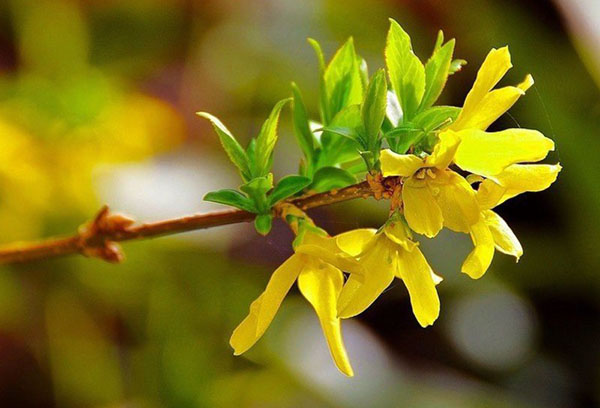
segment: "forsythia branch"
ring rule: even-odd
[[[255,214],[241,210],[224,210],[135,225],[134,220],[120,214],[110,212],[108,207],[104,206],[93,220],[79,228],[78,232],[71,236],[60,238],[51,238],[41,241],[16,243],[0,247],[0,264],[19,263],[74,254],[99,258],[109,262],[119,263],[124,259],[124,254],[117,242],[156,237],[238,223],[251,221],[255,218]],[[314,194],[310,194],[285,201],[305,210],[359,198],[373,197],[378,198],[390,198],[399,181],[398,177],[382,178],[375,183],[372,179],[340,189]],[[280,215],[276,206],[274,210],[276,215]]]

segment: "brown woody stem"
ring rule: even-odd
[[[11,244],[0,248],[0,264],[18,263],[73,254],[79,254],[98,258],[111,262],[121,262],[124,256],[117,242],[138,239],[150,238],[238,223],[252,221],[256,214],[240,210],[225,210],[187,216],[172,219],[134,225],[134,221],[122,215],[111,213],[106,205],[91,222],[81,227],[77,233],[71,236],[62,238],[50,238],[42,241]],[[305,195],[286,201],[303,210],[324,206],[353,199],[374,196],[378,198],[389,198],[400,181],[396,176],[378,179],[379,186],[375,192],[373,180],[363,182],[340,189],[321,193]]]

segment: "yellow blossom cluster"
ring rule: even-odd
[[[530,75],[519,85],[493,89],[512,65],[507,47],[490,51],[484,62],[456,120],[437,135],[437,140],[430,154],[398,154],[386,149],[380,153],[382,175],[401,177],[401,203],[386,224],[379,229],[358,229],[332,237],[308,222],[303,229],[299,227],[294,254],[274,272],[264,292],[251,304],[250,313],[234,332],[230,342],[236,355],[245,352],[263,335],[293,283],[297,280],[300,291],[313,306],[318,316],[335,364],[341,372],[348,376],[354,375],[342,341],[340,320],[358,315],[371,305],[395,278],[401,279],[407,288],[415,317],[422,327],[432,325],[439,315],[440,301],[435,287],[443,279],[434,273],[412,236],[413,231],[432,239],[444,228],[470,235],[474,248],[462,265],[462,271],[474,279],[480,278],[490,266],[495,250],[514,256],[518,260],[523,251],[518,239],[506,223],[492,208],[522,193],[545,190],[554,182],[561,169],[559,164],[532,164],[543,160],[554,147],[554,143],[537,131],[522,128],[491,132],[485,130],[513,105],[534,82]],[[297,218],[304,216],[298,211],[292,216]],[[345,282],[343,272],[350,275]]]

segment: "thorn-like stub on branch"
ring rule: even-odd
[[[81,251],[82,254],[89,257],[92,257],[101,259],[111,263],[121,263],[125,258],[124,253],[120,245],[112,241],[105,240],[102,246],[84,247]]]
[[[124,254],[120,246],[115,242],[111,240],[111,237],[120,232],[126,231],[134,222],[134,220],[124,215],[116,213],[111,213],[108,206],[103,206],[96,216],[91,222],[80,227],[79,232],[79,250],[83,255],[102,259],[108,262],[117,263],[124,261]]]
[[[119,213],[111,213],[108,206],[104,205],[99,212],[92,223],[93,227],[95,228],[97,233],[101,233],[106,235],[127,230],[135,221],[131,218]]]

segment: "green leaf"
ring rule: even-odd
[[[273,177],[272,173],[269,173],[265,176],[257,177],[253,179],[247,183],[242,185],[240,188],[243,192],[249,195],[255,193],[253,192],[258,192],[265,193],[273,188]]]
[[[327,118],[329,118],[328,105],[328,99],[326,90],[325,81],[324,77],[326,68],[325,61],[322,49],[320,45],[315,39],[309,38],[308,41],[314,50],[316,54],[318,60],[319,66],[319,76],[320,80],[319,85],[320,92],[319,97],[319,107],[321,119],[322,123],[326,123]]]
[[[356,182],[356,178],[352,174],[345,170],[334,167],[323,167],[316,172],[311,185],[309,189],[318,192],[322,192],[337,188],[343,188]]]
[[[361,110],[360,105],[357,104],[346,107],[342,110],[334,117],[329,126],[324,129],[331,128],[336,128],[359,129],[362,125],[362,121]],[[323,132],[322,139],[326,136],[325,135],[326,131]],[[321,143],[325,145],[327,144],[323,139]]]
[[[390,28],[388,33],[385,53],[386,61],[392,87],[398,97],[403,113],[403,120],[408,121],[416,114],[424,93],[425,87],[425,70],[423,65],[419,59],[413,52],[410,37],[395,20],[390,19]]]
[[[307,40],[314,50],[317,57],[319,63],[319,67],[321,74],[324,74],[325,70],[325,61],[323,52],[321,47],[318,41],[312,38],[308,38]]]
[[[455,121],[460,112],[460,108],[451,106],[435,106],[423,111],[414,118],[412,122],[414,126],[421,129],[425,132],[428,133],[432,131],[439,130]]]
[[[359,159],[361,160],[357,160],[353,162],[347,163],[343,169],[345,170],[349,173],[353,175],[363,174],[367,172],[368,170],[366,164],[362,158]]]
[[[456,59],[451,62],[449,69],[449,75],[453,75],[454,73],[459,72],[462,68],[462,66],[466,65],[467,61],[463,59]]]
[[[204,112],[197,112],[197,115],[207,119],[211,122],[218,136],[225,151],[230,159],[239,170],[245,182],[250,178],[250,172],[248,158],[244,150],[231,133],[222,123],[219,119],[208,113]]]
[[[207,193],[204,197],[205,201],[213,202],[226,205],[232,206],[249,212],[256,213],[257,210],[253,202],[247,197],[242,194],[236,190],[228,189],[219,190]]]
[[[344,137],[351,140],[356,141],[359,137],[359,128],[346,127],[338,126],[327,126],[329,127],[323,128],[323,132],[327,132],[326,133]]]
[[[370,150],[360,151],[359,153],[365,163],[368,172],[371,173],[375,172],[380,171],[380,163],[379,159],[380,155],[380,149],[375,150]]]
[[[358,60],[357,63],[359,68],[362,88],[363,90],[367,88],[369,83],[369,74],[368,65],[365,59],[359,56],[357,56]]]
[[[434,54],[440,49],[443,44],[444,40],[444,35],[442,30],[439,30],[438,33],[434,47],[433,54]]]
[[[363,146],[368,149],[379,148],[380,144],[380,132],[382,124],[386,114],[387,96],[387,86],[384,70],[379,70],[373,77],[370,82],[367,90],[364,102],[362,106],[361,113],[364,131],[364,136],[367,142],[367,146]]]
[[[263,176],[270,171],[270,164],[273,150],[277,140],[277,127],[281,110],[285,104],[291,100],[290,98],[279,101],[274,107],[268,119],[264,123],[256,140],[255,157],[255,172],[252,176]]]
[[[443,89],[447,80],[455,44],[455,40],[452,39],[441,47],[436,49],[431,57],[426,64],[425,68],[426,82],[425,90],[421,104],[419,109],[421,110],[430,107],[437,100]]]
[[[295,175],[290,175],[281,179],[277,184],[268,197],[268,203],[270,207],[271,207],[278,202],[283,200],[301,191],[311,183],[311,178]]]
[[[324,129],[321,138],[322,149],[318,163],[317,168],[329,166],[334,166],[356,158],[360,147],[357,141],[362,125],[361,111],[359,105],[352,105],[345,108],[337,114],[331,122],[330,126]]]
[[[272,227],[273,216],[270,214],[260,214],[256,216],[254,223],[256,231],[261,235],[266,236],[270,231]]]
[[[388,89],[387,97],[386,116],[393,127],[397,127],[402,121],[403,117],[402,107],[401,109],[400,103],[394,91]]]
[[[309,167],[313,166],[315,155],[315,148],[314,148],[316,141],[314,135],[310,129],[308,115],[300,91],[295,83],[292,83],[293,101],[292,100],[293,120],[293,130],[299,145],[308,163]]]
[[[385,137],[388,141],[392,150],[397,153],[404,154],[408,151],[410,147],[416,143],[424,137],[425,133],[422,129],[416,128],[411,124],[407,124],[406,126],[399,127],[385,134]]]
[[[249,166],[251,170],[255,166],[254,159],[255,161],[256,140],[255,138],[252,138],[248,144],[246,150],[246,155],[248,159],[249,163]]]
[[[241,190],[248,195],[253,202],[258,212],[263,213],[269,211],[270,208],[267,201],[266,193],[273,188],[273,178],[272,173],[268,173],[266,176],[256,177],[249,182],[239,187]]]
[[[360,69],[352,38],[350,38],[336,53],[323,74],[327,109],[323,124],[328,125],[335,115],[347,106],[361,103],[363,91]]]
[[[425,110],[417,115],[412,121],[394,129],[384,135],[388,140],[393,151],[400,154],[406,153],[411,146],[418,144],[433,132],[439,131],[453,122],[460,112],[460,108],[449,106],[436,106]]]

